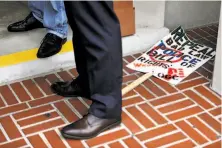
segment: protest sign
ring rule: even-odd
[[[197,69],[205,63],[210,59],[215,56],[215,49],[194,42],[189,39],[186,34],[182,27],[178,27],[160,41],[156,43],[156,44],[130,64],[127,65],[127,67],[132,69],[138,71],[146,73],[152,73],[152,75],[172,84],[175,85],[179,83]]]

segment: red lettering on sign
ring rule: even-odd
[[[148,67],[153,66],[153,65],[141,63],[134,63],[134,67],[137,67],[135,68],[140,67]]]
[[[180,77],[180,78],[184,77],[184,72],[182,68],[177,68],[179,69],[173,68],[168,68],[168,74],[166,74],[170,77],[165,77],[165,79],[169,80],[176,77]]]
[[[167,63],[174,63],[178,62],[182,60],[182,57],[180,56],[182,53],[182,52],[178,50],[165,47],[161,46],[163,47],[159,46],[157,46],[153,48],[149,54],[148,54],[151,60],[156,62]],[[155,49],[156,50],[160,50],[161,49],[167,51],[167,50],[171,52],[170,53],[166,53],[161,55],[158,55],[154,54]],[[159,60],[155,58],[160,58]],[[176,56],[176,60],[175,58]]]

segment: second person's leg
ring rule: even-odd
[[[42,13],[42,22],[45,28],[47,28],[47,32],[48,32],[43,40],[43,41],[38,51],[37,56],[39,58],[45,58],[53,55],[58,53],[61,49],[63,44],[65,43],[67,39],[68,29],[68,24],[66,15],[65,8],[63,0],[59,0],[61,1],[43,1],[39,2],[42,6],[38,9],[41,9]]]

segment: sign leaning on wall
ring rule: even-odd
[[[194,42],[189,39],[186,34],[182,27],[178,27],[160,41],[158,42],[146,52],[134,61],[126,66],[132,69],[138,71],[146,73],[152,73],[152,75],[174,85],[176,85],[205,63],[213,57],[215,56],[215,49]]]

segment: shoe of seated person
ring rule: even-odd
[[[67,40],[67,38],[63,39],[54,34],[50,33],[47,33],[43,40],[42,41],[42,42],[38,50],[37,55],[38,58],[46,58],[54,55],[60,52],[62,48],[63,44],[65,44]]]
[[[22,32],[31,30],[39,28],[44,28],[43,24],[34,17],[32,13],[30,13],[24,20],[20,21],[17,22],[9,25],[7,29],[8,29],[9,32]]]

